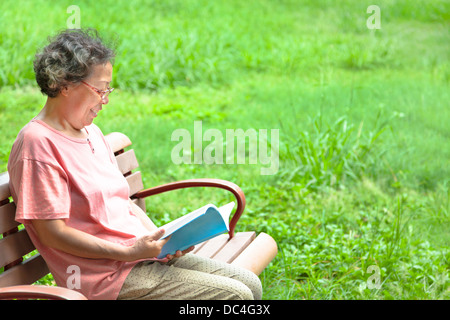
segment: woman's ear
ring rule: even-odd
[[[64,86],[61,90],[60,92],[63,96],[67,97],[69,93],[69,89],[68,86]]]

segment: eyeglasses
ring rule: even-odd
[[[85,82],[86,81],[81,81],[81,83],[82,83],[91,89],[95,92],[100,96],[102,100],[106,99],[109,95],[114,89],[114,88],[107,86],[109,87],[105,90],[100,90]]]

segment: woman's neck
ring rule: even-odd
[[[56,98],[48,98],[46,103],[42,109],[39,113],[35,118],[44,122],[51,127],[71,137],[78,138],[87,138],[87,134],[85,128],[76,128],[72,125],[70,123],[64,113],[62,111],[66,109],[60,106],[60,101]]]

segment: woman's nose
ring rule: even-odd
[[[105,105],[109,103],[109,97],[107,96],[103,98],[102,97],[101,102],[104,106]]]

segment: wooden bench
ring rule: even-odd
[[[224,189],[233,193],[237,202],[237,207],[230,221],[230,231],[228,235],[224,234],[196,246],[194,254],[212,258],[246,268],[259,275],[277,254],[277,246],[273,238],[263,232],[258,235],[253,231],[249,232],[235,232],[236,224],[245,207],[245,196],[241,189],[235,184],[227,181],[216,179],[194,179],[175,182],[144,190],[141,173],[137,171],[138,163],[133,149],[126,150],[131,144],[129,138],[121,133],[115,132],[106,136],[114,152],[121,171],[126,178],[130,186],[130,198],[145,211],[145,197],[173,190],[194,187],[212,187]],[[65,288],[53,286],[31,285],[49,273],[49,270],[43,258],[38,253],[28,258],[23,257],[36,250],[25,230],[15,219],[15,204],[11,200],[9,188],[9,177],[7,172],[0,174],[0,235],[3,235],[0,239],[0,299],[86,299],[83,295],[76,291]]]

